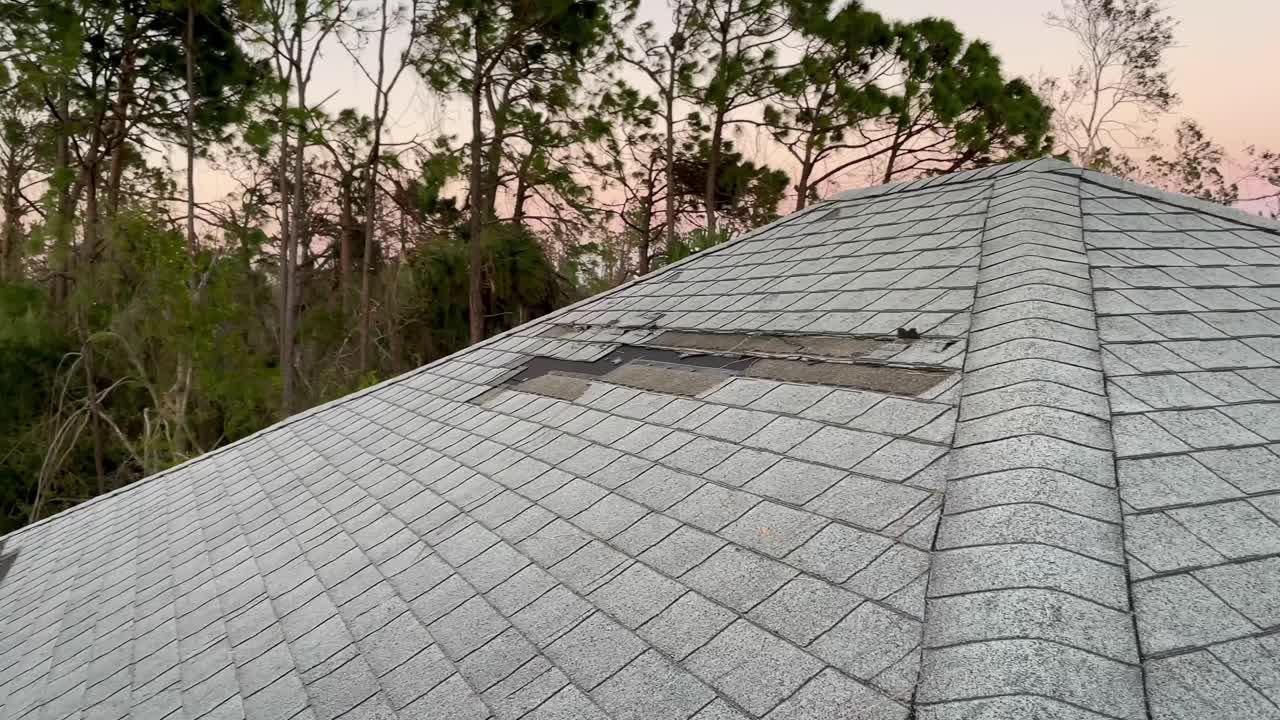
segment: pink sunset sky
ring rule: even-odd
[[[1166,3],[1178,23],[1175,33],[1177,45],[1167,57],[1173,84],[1183,102],[1153,130],[1158,138],[1168,141],[1179,118],[1196,119],[1213,139],[1236,156],[1249,144],[1280,150],[1280,84],[1275,75],[1280,66],[1280,44],[1275,37],[1280,24],[1280,0],[1172,0]],[[1065,76],[1078,61],[1071,36],[1045,26],[1045,14],[1061,9],[1061,0],[864,0],[863,5],[894,21],[933,16],[951,19],[967,36],[988,41],[1004,63],[1006,74],[1034,80],[1043,75]],[[415,137],[424,140],[444,130],[466,140],[466,118],[453,103],[445,103],[425,90],[412,72],[408,72],[393,97],[388,134],[394,141]],[[330,98],[326,106],[332,111],[351,106],[370,111],[372,92],[364,76],[345,51],[335,46],[324,52],[310,96]],[[203,173],[198,195],[207,201],[222,198],[237,188],[222,172]],[[666,0],[641,0],[640,19],[653,19],[661,31],[669,21]],[[403,33],[388,44],[388,58],[394,58],[406,40]]]
[[[1275,36],[1280,26],[1280,3],[1275,0],[1177,0],[1166,3],[1179,24],[1175,31],[1178,46],[1168,56],[1174,88],[1184,99],[1171,118],[1162,124],[1167,129],[1182,115],[1198,120],[1212,137],[1234,152],[1251,143],[1271,147],[1280,145],[1280,77],[1280,44]],[[1058,0],[869,0],[863,4],[888,17],[905,18],[935,15],[952,19],[965,34],[988,41],[1004,61],[1007,72],[1032,78],[1040,73],[1064,75],[1077,60],[1068,34],[1044,26],[1044,15],[1061,8]]]

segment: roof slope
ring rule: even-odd
[[[1259,219],[1044,160],[851,192],[387,383],[302,414],[247,439],[7,536],[0,547],[0,717],[29,718],[711,718],[1280,718],[1280,455],[1280,231]]]

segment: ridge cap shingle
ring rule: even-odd
[[[1086,710],[1095,715],[1140,720],[1147,714],[1130,601],[1122,535],[1114,521],[1120,510],[1107,402],[1089,277],[1062,272],[1055,263],[1065,261],[1089,267],[1078,203],[1073,224],[1059,210],[1052,221],[1043,219],[1026,200],[1050,191],[1024,183],[1040,160],[993,179],[963,377],[944,508],[931,560],[924,652],[916,701],[933,714],[945,707],[964,708],[1000,695],[999,703],[1018,703],[1024,714],[1035,708],[1037,717],[1056,718]],[[987,376],[1005,374],[1007,366],[1030,361],[1071,368],[1077,383],[1087,383],[1084,405],[1046,404],[1046,397],[1027,395],[1011,398],[996,411],[964,421],[975,389],[986,396],[1002,387],[1002,381],[988,382]],[[985,307],[983,287],[995,266],[1016,260],[1089,298],[1089,309],[1047,303],[1032,295],[995,307]],[[1073,504],[1073,483],[1109,488],[1110,505],[1095,516],[1082,515]],[[992,253],[993,234],[1008,226],[1025,241]],[[1079,199],[1079,178],[1061,172],[1056,183]],[[1043,470],[1055,471],[1062,479],[1048,486],[1041,481]],[[1037,243],[1051,235],[1053,254]],[[953,508],[956,495],[967,499],[960,511]],[[999,205],[1017,203],[1011,211],[1001,213]],[[1061,168],[1055,160],[1040,167]]]

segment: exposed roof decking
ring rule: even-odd
[[[1045,160],[852,192],[388,383],[303,414],[228,447],[5,537],[0,553],[14,562],[0,584],[0,717],[337,718],[378,717],[537,718],[932,718],[1280,718],[1280,652],[1274,596],[1280,592],[1280,403],[1280,237],[1275,224]],[[700,341],[785,365],[789,356],[938,372],[939,380],[915,397],[710,371],[682,384],[647,366],[612,363],[646,348],[696,349]],[[529,367],[583,368],[592,372],[520,384]],[[745,341],[748,332],[809,336]],[[893,339],[899,327],[923,332],[921,340]],[[666,336],[668,330],[731,335]],[[781,374],[822,381],[820,372]]]

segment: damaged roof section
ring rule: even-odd
[[[590,361],[535,356],[516,369],[507,383],[525,391],[569,400],[580,396],[586,387],[570,380],[597,378],[622,386],[686,396],[698,396],[737,375],[799,383],[852,388],[919,397],[955,375],[945,367],[889,365],[888,360],[904,356],[944,358],[958,341],[896,340],[826,336],[743,334],[739,333],[691,333],[668,331],[644,339],[644,345],[608,344],[608,353],[588,353]],[[555,325],[557,338],[577,338],[577,333]]]
[[[1038,160],[849,193],[401,377],[307,412],[202,457],[18,531],[2,540],[11,569],[0,581],[0,717],[338,718],[788,720],[803,718],[1116,720],[1280,719],[1276,618],[1280,376],[1280,227]]]

